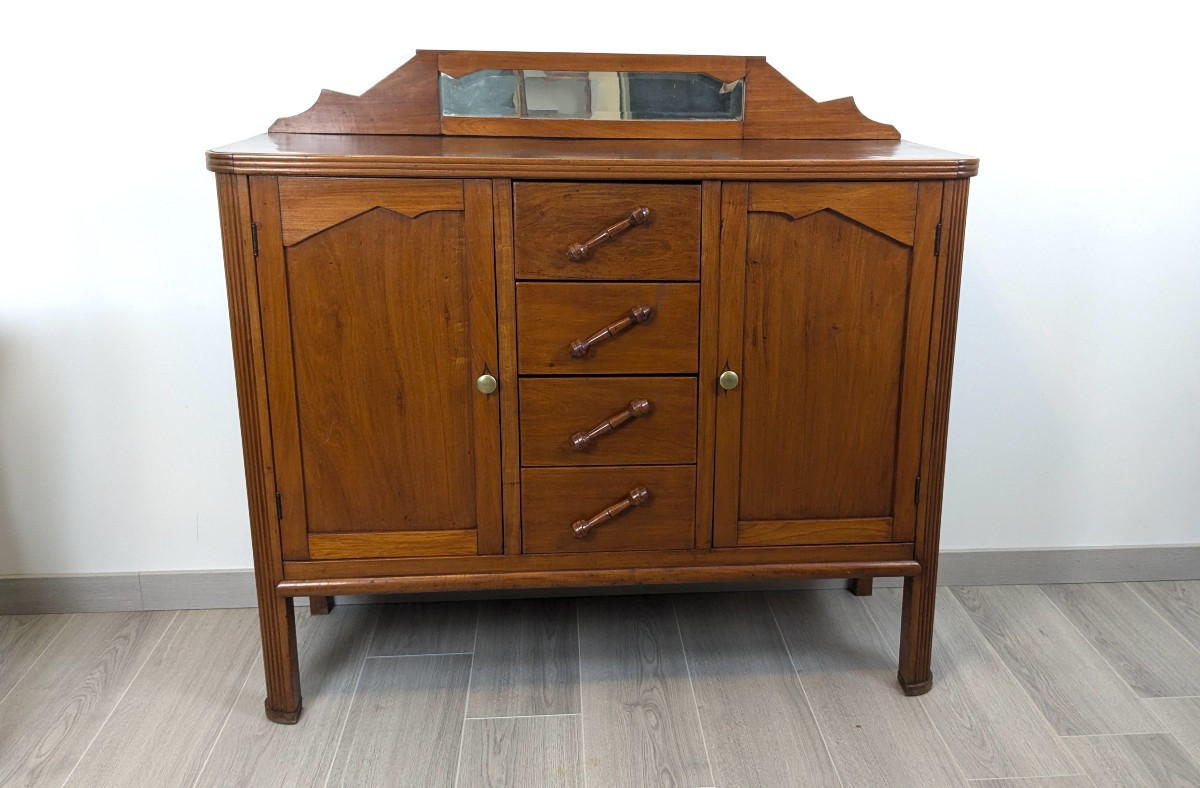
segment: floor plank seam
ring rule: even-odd
[[[576,634],[578,681],[580,717],[579,729],[580,733],[580,745],[578,754],[579,770],[582,788],[587,788],[586,757],[585,718],[583,714],[583,676],[581,619],[579,607],[579,598],[577,597],[572,601],[576,620]]]
[[[1152,611],[1154,615],[1166,625],[1169,629],[1175,633],[1195,651],[1197,652],[1197,656],[1200,657],[1200,646],[1197,646],[1187,634],[1179,629],[1149,600],[1140,592],[1134,583],[1124,583],[1124,585],[1130,589],[1136,598]],[[1174,696],[1177,697],[1197,697],[1195,696]],[[1144,585],[1141,583],[1137,583],[1136,585]]]
[[[1119,683],[1124,685],[1138,700],[1145,700],[1125,679],[1120,672],[1083,631],[1076,624],[1045,590],[1041,584],[1037,588],[1050,602],[1056,611],[1071,627],[1103,662]],[[1129,735],[1127,734],[1113,734],[1117,735]]]
[[[451,656],[474,655],[472,651],[464,652],[445,652],[431,653],[409,654],[397,654],[393,655],[385,654],[378,654],[368,655],[363,659],[385,659],[410,658],[440,656]]]
[[[965,781],[969,783],[986,783],[1002,781],[1004,782],[1038,780],[1068,778],[1084,778],[1090,780],[1090,776],[1086,774],[1062,774],[1010,777],[969,778]]]
[[[175,611],[159,639],[138,668],[105,718],[74,764],[64,780],[63,787],[70,783],[71,778],[111,719],[129,691],[133,687],[145,666],[163,646],[163,642],[169,632],[171,634],[171,643],[178,632],[172,632],[179,617],[181,611]]]
[[[24,680],[66,628],[71,622],[77,614],[69,614],[63,624],[46,645],[31,662],[25,671],[10,688],[0,700],[0,706],[4,703],[13,692]]]
[[[803,681],[800,675],[786,638],[774,610],[769,597],[764,595],[763,599],[775,625],[777,633],[788,657],[789,663],[793,668],[793,673],[801,690],[803,697],[828,757],[831,767],[841,786],[845,787],[845,783],[830,750],[826,737],[816,713],[813,708]]]
[[[1150,731],[1146,732],[1124,733],[1086,734],[1060,734],[1058,738],[1065,739],[1105,738],[1114,738],[1140,736],[1150,736],[1173,735],[1171,731]]]
[[[572,713],[560,713],[517,715],[483,716],[477,716],[465,717],[466,720],[476,721],[483,720],[527,719],[549,718],[562,717],[574,717],[581,716],[582,712],[574,712]]]
[[[465,728],[468,720],[467,713],[474,670],[474,655],[477,649],[478,639],[479,622],[483,606],[476,603],[476,619],[474,629],[470,663],[468,671],[468,684],[464,694],[463,721],[460,731],[460,743],[453,784],[455,788],[459,785],[461,772],[462,760],[465,737]]]
[[[237,693],[233,695],[230,706],[212,741],[201,765],[191,783],[192,788],[198,784],[202,775],[206,769],[213,753],[237,705],[238,701],[244,692],[250,677],[254,674],[255,663],[252,659]],[[262,653],[261,647],[256,653],[255,657],[261,659]]]
[[[713,770],[703,723],[703,718],[701,714],[688,659],[686,646],[683,637],[674,597],[671,597],[672,612],[676,625],[682,655],[687,673],[695,710],[697,723],[710,777],[715,785],[715,774]]]
[[[327,788],[331,779],[333,771],[337,764],[346,729],[354,708],[367,658],[376,635],[378,631],[381,615],[377,612],[372,621],[372,625],[366,648],[357,673],[351,695],[351,699],[347,707],[346,712],[339,731],[336,743],[332,751],[330,762],[323,785]]]

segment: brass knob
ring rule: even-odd
[[[739,383],[739,378],[736,372],[729,370],[725,370],[719,377],[718,381],[721,388],[728,391],[737,387]]]
[[[486,395],[489,395],[497,390],[498,386],[497,378],[489,374],[483,374],[477,378],[476,383],[477,390]]]

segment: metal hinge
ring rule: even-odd
[[[257,224],[251,221],[250,226],[252,242],[252,251],[255,258],[259,257],[259,245]],[[940,224],[939,229],[940,231]]]
[[[283,519],[282,494],[279,492],[275,492],[275,500],[277,516],[278,521]]]
[[[918,475],[915,480],[914,489],[914,506],[919,505],[921,482],[921,477],[922,476]]]
[[[936,225],[934,251],[935,257],[940,257],[940,249],[942,234],[942,225],[940,222]],[[255,253],[257,256],[257,251]]]

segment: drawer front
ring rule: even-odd
[[[627,283],[620,284],[528,283],[517,284],[518,356],[520,374],[696,373],[697,369],[699,301],[699,289],[697,284]],[[630,313],[647,314],[642,308],[648,308],[648,319],[638,323]],[[586,351],[580,355],[577,343],[588,343]],[[603,334],[605,327],[613,327],[608,334]]]
[[[521,464],[526,466],[656,464],[695,463],[697,390],[695,378],[615,377],[591,377],[587,378],[525,378],[520,381],[520,412]]]
[[[516,276],[520,279],[647,280],[699,280],[700,234],[700,187],[696,185],[563,183],[522,182],[514,184],[514,231]],[[635,219],[630,218],[638,209],[647,210]],[[572,260],[569,253],[574,246],[577,260]],[[599,236],[612,227],[614,231],[606,237]],[[579,247],[595,239],[585,250]]]
[[[695,466],[644,466],[638,467],[570,468],[529,468],[522,471],[521,483],[523,553],[548,553],[690,549],[694,546],[695,522]],[[648,499],[593,527],[581,538],[574,536],[573,523],[585,521],[624,499],[633,490],[640,487],[648,490]]]

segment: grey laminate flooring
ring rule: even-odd
[[[919,698],[904,698],[895,684],[900,590],[880,589],[866,599],[831,590],[344,606],[315,619],[297,606],[305,712],[298,726],[278,726],[264,719],[257,621],[253,610],[209,610],[0,617],[0,786],[638,786],[955,786],[1029,788],[1200,786],[1200,581],[1115,584],[944,588],[938,597],[933,691]]]

